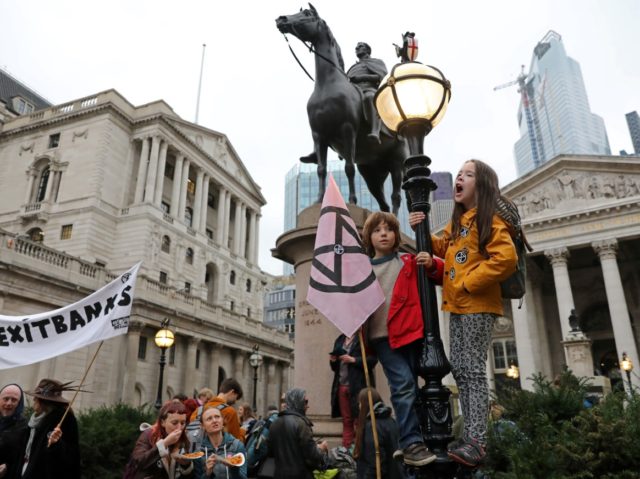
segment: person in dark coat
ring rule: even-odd
[[[24,434],[21,444],[22,456],[24,460],[23,466],[16,477],[24,479],[80,479],[80,453],[78,428],[75,416],[70,409],[62,423],[58,426],[66,411],[69,401],[62,396],[62,392],[74,390],[69,384],[51,379],[42,379],[33,391],[26,391],[24,393],[33,397],[33,413],[28,422],[28,432]]]
[[[399,447],[399,433],[397,424],[391,416],[391,408],[384,405],[379,393],[374,388],[360,390],[358,397],[359,413],[354,454],[357,464],[357,479],[376,479],[375,449],[368,396],[368,391],[371,391],[373,406],[376,422],[376,428],[380,453],[381,471],[381,477],[388,479],[406,479],[405,471],[399,462],[393,459],[393,454]]]
[[[358,336],[354,335],[350,337],[340,334],[335,340],[333,349],[330,355],[330,365],[334,375],[331,391],[331,417],[336,418],[341,416],[343,425],[342,445],[347,448],[351,446],[355,437],[355,425],[358,415],[358,394],[366,385],[365,375],[360,342]],[[375,386],[373,370],[378,360],[372,355],[367,354],[366,359],[372,386]]]
[[[311,421],[305,416],[308,408],[308,400],[305,389],[293,388],[286,393],[285,398],[286,407],[271,426],[269,436],[269,450],[268,455],[275,458],[275,472],[274,479],[313,479],[313,470],[323,468],[324,462],[324,455],[328,449],[327,441],[317,444],[313,437]]]
[[[20,447],[21,440],[28,428],[26,419],[22,416],[24,408],[24,394],[22,388],[16,384],[9,384],[0,389],[0,477],[15,477],[19,468],[23,462]]]

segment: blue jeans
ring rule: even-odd
[[[420,345],[419,341],[397,349],[392,349],[387,338],[380,340],[374,341],[372,345],[381,364],[389,385],[391,393],[391,400],[399,429],[399,445],[403,449],[416,442],[423,442],[418,419],[414,406],[418,390],[416,369]]]

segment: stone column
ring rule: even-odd
[[[266,363],[267,380],[266,383],[266,393],[263,404],[266,412],[266,407],[270,404],[278,404],[279,400],[279,391],[278,384],[276,378],[276,368],[277,362],[273,359],[269,359],[268,363]]]
[[[184,392],[190,398],[196,386],[196,352],[201,339],[194,337],[189,337],[188,340],[186,358],[186,364],[181,368],[184,372],[185,377]]]
[[[220,362],[220,358],[222,346],[217,344],[212,344],[209,353],[209,370],[208,383],[204,385],[211,389],[217,394],[217,389],[219,377],[218,376],[218,369]]]
[[[157,177],[155,185],[154,204],[159,207],[161,206],[162,198],[163,196],[164,178],[168,145],[167,141],[163,141],[160,149],[159,158]]]
[[[594,242],[592,245],[598,254],[600,259],[611,320],[618,357],[619,361],[624,351],[632,361],[634,365],[640,365],[637,346],[636,346],[623,286],[616,258],[617,243],[615,239]],[[640,381],[636,374],[631,374],[631,382],[636,386],[640,386]],[[621,371],[624,380],[627,373]]]
[[[208,174],[205,174],[203,178],[202,199],[202,205],[201,216],[199,225],[199,229],[202,233],[206,234],[206,228],[208,212],[208,201],[210,182],[210,178]]]
[[[190,160],[185,158],[183,166],[181,186],[180,195],[178,217],[179,220],[184,221],[185,217],[186,201],[188,180],[189,176]]]
[[[49,174],[46,186],[45,195],[43,201],[43,202],[47,202],[50,200],[55,176],[55,171],[52,164],[50,162],[49,167]]]
[[[571,312],[575,307],[570,281],[568,267],[569,250],[565,247],[545,251],[544,253],[550,261],[552,266],[556,292],[562,335],[562,339],[566,338],[569,332],[569,324],[568,319]]]
[[[225,199],[227,192],[221,185],[219,185],[218,192],[218,196],[216,226],[216,241],[219,245],[223,245],[224,225]]]
[[[25,193],[25,199],[23,203],[28,204],[32,202],[32,197],[34,184],[37,172],[34,168],[30,168],[26,171],[27,177],[27,187]]]
[[[126,369],[124,381],[124,392],[123,396],[124,402],[130,405],[137,406],[134,402],[135,394],[135,389],[137,377],[138,355],[138,351],[141,332],[144,327],[143,323],[130,319],[127,335]]]
[[[249,216],[249,222],[248,226],[249,230],[248,249],[246,253],[246,256],[250,263],[254,263],[253,259],[255,246],[255,237],[256,217],[256,213],[252,208],[249,211],[250,218]]]
[[[144,201],[152,203],[154,199],[155,184],[158,166],[159,152],[160,144],[162,140],[159,136],[153,136],[148,168],[144,196]]]
[[[236,255],[240,255],[240,248],[241,240],[240,242],[241,230],[241,216],[242,204],[239,198],[236,198],[235,203],[235,208],[234,231],[234,240],[232,252],[236,254]]]
[[[246,216],[246,205],[243,203],[241,203],[240,220],[240,227],[239,246],[239,250],[238,255],[243,258],[245,258],[247,253],[246,248],[247,244],[246,237],[247,233]]]
[[[521,301],[517,299],[511,300],[511,306],[513,318],[513,322],[518,358],[518,365],[520,372],[520,384],[522,389],[533,391],[533,381],[529,379],[542,370],[541,366],[538,361],[539,354],[535,350],[540,341],[537,324],[538,319],[535,313],[535,308],[532,297],[533,287],[530,276],[525,277],[527,293],[524,298],[521,308],[518,307]],[[527,271],[531,270],[530,266]]]
[[[251,263],[256,264],[258,264],[259,250],[259,222],[261,217],[261,213],[256,215],[255,228],[255,238],[254,247],[252,251],[252,258]]]
[[[202,206],[202,188],[204,171],[202,169],[198,169],[196,177],[196,186],[194,198],[194,209],[193,214],[192,223],[191,227],[196,230],[199,228],[200,222],[200,218]]]
[[[180,195],[182,174],[184,155],[178,152],[174,169],[172,189],[171,203],[170,208],[170,215],[175,218],[178,218],[179,214]]]
[[[238,350],[234,350],[234,360],[233,367],[234,365],[233,377],[241,383],[243,382],[244,370],[245,355],[244,351]]]
[[[224,230],[222,240],[222,246],[225,248],[229,248],[229,243],[228,239],[229,237],[230,217],[230,210],[231,196],[230,191],[226,190],[225,193],[225,201],[224,218],[223,222]]]
[[[134,201],[136,203],[141,203],[143,200],[149,157],[149,139],[150,138],[146,137],[141,139],[142,144],[140,157]]]

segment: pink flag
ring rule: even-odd
[[[351,336],[385,300],[383,291],[373,272],[370,260],[365,251],[353,221],[333,177],[330,175],[327,189],[324,195],[316,237],[307,301],[316,308],[345,335]]]

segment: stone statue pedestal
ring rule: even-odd
[[[315,308],[306,301],[317,228],[320,216],[321,204],[314,204],[301,212],[298,216],[298,227],[283,234],[276,240],[276,246],[272,251],[273,256],[293,265],[295,272],[296,300],[295,321],[294,369],[293,387],[300,387],[306,389],[309,400],[309,415],[314,423],[314,431],[317,436],[336,439],[342,435],[341,419],[331,419],[331,388],[333,376],[329,363],[329,353],[333,348],[333,344],[340,331]],[[386,404],[390,406],[390,392],[380,364],[375,367],[376,386]],[[367,217],[370,212],[355,205],[349,204],[348,209],[360,233]]]
[[[593,377],[594,369],[591,347],[592,341],[580,330],[572,330],[567,335],[565,339],[562,343],[565,348],[565,354],[568,368],[571,369],[576,377]]]

